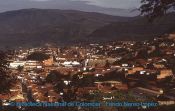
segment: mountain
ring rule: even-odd
[[[171,32],[171,30],[175,29],[175,13],[172,13],[158,19],[157,19],[152,23],[148,22],[147,18],[136,16],[138,17],[123,17],[107,15],[93,12],[86,12],[71,10],[46,9],[23,9],[21,10],[11,11],[0,13],[0,47],[17,47],[22,46],[29,47],[33,47],[42,45],[46,43],[54,43],[60,45],[70,45],[74,43],[81,42],[96,42],[118,40],[146,40],[167,33]]]
[[[110,24],[98,29],[91,34],[89,36],[88,40],[93,40],[91,41],[97,40],[95,41],[101,40],[99,41],[106,40],[142,40],[151,39],[155,37],[160,36],[163,34],[169,33],[174,30],[175,30],[175,13],[171,13],[159,18],[157,18],[154,22],[150,22],[144,17],[136,17],[133,20],[125,22],[117,22]]]
[[[30,46],[32,45],[36,46],[40,44],[43,44],[47,42],[53,42],[61,44],[70,43],[73,41],[80,40],[78,39],[84,38],[93,32],[93,31],[113,22],[122,21],[127,21],[131,18],[107,15],[93,12],[86,12],[70,10],[47,9],[46,9],[21,9],[23,10],[10,11],[2,13],[0,13],[0,45],[4,47],[5,46],[17,46],[21,45],[26,46]]]
[[[79,10],[87,12],[96,12],[105,14],[117,16],[130,17],[134,17],[139,15],[140,13],[139,9],[135,7],[126,9],[122,8],[110,8],[102,7],[94,5],[87,5],[86,3],[86,6],[81,6],[83,5],[76,7],[72,7],[72,9]]]
[[[138,9],[134,7],[138,6],[136,5],[137,3],[139,7],[139,1],[138,3],[131,1],[130,2],[135,5],[130,6],[134,8],[125,7],[121,8],[109,8],[99,5],[102,3],[106,3],[106,1],[104,0],[100,0],[101,3],[100,4],[95,4],[97,3],[92,0],[90,0],[92,2],[88,2],[89,0],[0,0],[0,12],[8,11],[13,10],[25,9],[30,8],[48,9],[57,9],[68,10],[66,9],[73,10],[78,10],[88,12],[96,12],[101,13],[118,16],[124,16],[131,17],[135,16],[139,14],[139,11],[137,10],[132,11],[134,10],[132,9]],[[121,7],[122,4],[124,4],[124,2],[116,4],[119,1],[117,0],[113,0],[113,4],[115,4],[115,7]],[[112,4],[112,2],[108,1],[109,3],[107,4]],[[128,4],[130,4],[129,2]]]
[[[131,17],[138,16],[140,13],[138,9],[136,8],[125,9],[115,8],[97,8],[96,6],[96,12],[107,14],[111,15],[120,16],[118,15],[125,17]],[[89,9],[88,11],[93,11]]]

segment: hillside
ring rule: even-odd
[[[168,33],[174,30],[175,30],[175,13],[170,13],[172,14],[169,14],[157,19],[152,23],[148,22],[149,21],[145,18],[141,17],[137,17],[133,20],[128,22],[117,22],[110,24],[98,29],[91,34],[90,33],[88,41],[90,39],[94,41],[95,40],[142,40],[151,39],[157,36],[161,36],[163,34]]]
[[[140,17],[135,17],[131,18],[127,17],[112,16],[98,13],[90,12],[86,12],[70,10],[46,9],[24,9],[20,10],[12,11],[0,13],[0,48],[9,47],[18,47],[20,46],[33,47],[42,45],[46,43],[54,43],[60,45],[67,45],[79,42],[84,42],[90,41],[96,42],[116,40],[146,40],[172,31],[175,27],[175,13],[168,14],[168,15],[158,19],[153,23],[149,23],[146,18]]]
[[[112,16],[98,13],[91,12],[85,12],[70,10],[47,9],[22,9],[24,10],[19,10],[6,12],[4,13],[0,13],[0,42],[1,46],[18,46],[22,45],[29,46],[33,45],[36,46],[40,44],[43,44],[47,42],[54,42],[60,44],[71,43],[71,41],[75,41],[90,34],[97,29],[113,22],[122,21],[127,21],[128,19],[129,18]]]

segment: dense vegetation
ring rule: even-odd
[[[30,60],[41,61],[45,61],[43,60],[49,59],[49,55],[46,54],[41,52],[34,52],[26,57],[28,58],[26,59]]]
[[[8,93],[10,88],[11,88],[12,85],[14,81],[13,80],[8,69],[8,63],[6,54],[4,52],[0,51],[0,94],[3,93]]]

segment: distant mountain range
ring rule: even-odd
[[[116,2],[115,1],[119,1],[118,0],[114,0],[114,2],[113,2],[115,5],[115,7],[122,7],[124,8],[108,8],[104,6],[100,5],[102,3],[106,3],[106,1],[108,1],[110,5],[111,4],[111,0],[97,0],[98,1],[100,1],[100,4],[96,4],[95,2],[96,0],[0,0],[1,1],[3,1],[0,4],[0,12],[3,12],[13,10],[26,9],[31,8],[48,9],[57,9],[68,10],[66,9],[73,10],[78,10],[88,12],[95,12],[102,13],[110,15],[121,16],[132,17],[140,14],[136,7],[137,7],[141,4],[138,2],[136,2],[136,0],[131,1],[127,4],[130,4],[131,6],[125,7],[127,6],[120,6],[125,2],[121,2],[121,4],[115,4]],[[130,3],[134,3],[132,5]],[[125,0],[123,1],[127,2]],[[88,2],[89,1],[91,2]],[[136,5],[133,5],[134,4]]]
[[[77,42],[90,40],[94,41],[109,40],[126,40],[130,39],[137,40],[144,40],[155,36],[161,34],[166,33],[170,31],[174,28],[175,24],[175,15],[174,13],[167,15],[169,16],[164,17],[152,24],[149,24],[145,18],[141,17],[123,17],[107,15],[93,12],[86,12],[70,10],[46,9],[23,9],[21,10],[11,11],[0,13],[0,47],[8,47],[27,46],[25,47],[32,46],[37,46],[42,45],[46,43],[55,43],[61,45],[69,44]]]

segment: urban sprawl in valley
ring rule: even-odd
[[[42,47],[26,49],[28,48],[22,48],[7,51],[10,73],[15,80],[14,84],[10,89],[10,93],[0,94],[1,102],[3,107],[8,106],[12,102],[49,102],[54,103],[63,101],[68,102],[72,101],[87,102],[97,101],[101,102],[110,101],[151,101],[158,102],[160,106],[163,105],[169,105],[174,104],[175,96],[175,80],[174,76],[175,72],[175,34],[169,34],[162,37],[158,37],[153,40],[143,41],[117,41],[102,43],[95,43],[86,45],[80,44],[71,46],[61,47],[49,44]]]

